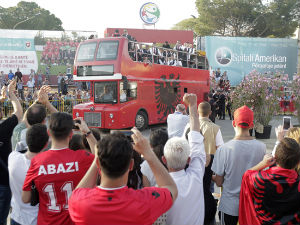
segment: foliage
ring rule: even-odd
[[[300,87],[299,89],[300,85],[300,75],[297,75],[293,81],[292,82],[292,86],[291,84],[292,90],[292,92],[294,97],[294,101],[295,107],[297,111],[297,116],[299,124],[300,122]]]
[[[233,103],[233,111],[242,106],[246,105],[253,110],[254,114],[254,119],[255,127],[259,127],[260,124],[264,126],[268,125],[272,118],[279,110],[279,104],[278,100],[280,96],[281,80],[276,76],[270,76],[256,72],[257,71],[253,71],[243,79],[243,80],[234,90],[231,94],[231,98]]]
[[[6,8],[0,7],[0,29],[12,29],[35,30],[63,30],[62,21],[53,14],[52,14],[47,10],[42,8],[34,2],[30,2],[20,1],[17,6]]]
[[[199,14],[197,18],[193,18],[182,20],[173,27],[176,29],[193,30],[197,35],[202,36],[214,35],[233,36],[267,37],[271,36],[280,37],[292,36],[298,26],[297,22],[300,18],[299,11],[300,5],[299,0],[274,0],[267,4],[263,4],[261,0],[196,0],[196,6]]]
[[[44,37],[43,33],[40,31],[39,31],[34,38],[34,44],[37,45],[45,45],[46,43],[46,39]]]

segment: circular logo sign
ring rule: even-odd
[[[231,50],[225,47],[220,47],[222,48],[217,49],[215,55],[216,61],[221,65],[226,65],[230,63],[231,62],[231,58],[232,54]]]
[[[140,16],[144,23],[149,24],[155,24],[159,19],[160,15],[160,11],[157,5],[153,3],[149,2],[144,4],[143,4],[140,10]]]

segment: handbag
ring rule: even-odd
[[[39,202],[39,194],[37,189],[36,188],[34,181],[32,181],[31,190],[31,203],[30,201],[31,206],[36,206]]]

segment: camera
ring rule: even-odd
[[[71,129],[79,130],[79,127],[74,124],[76,123],[81,124],[81,120],[77,120],[79,119],[73,121],[74,125],[73,123],[73,128]]]
[[[285,130],[285,131],[289,129],[291,126],[291,117],[285,117],[287,116],[283,117],[283,130]]]
[[[133,133],[131,130],[111,130],[111,134],[116,132],[120,132],[125,135],[128,140],[132,143],[133,143],[133,140],[131,136]]]

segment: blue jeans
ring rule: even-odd
[[[10,224],[13,225],[22,225],[12,219],[11,220]]]
[[[5,225],[6,223],[6,222],[10,207],[11,196],[11,192],[9,186],[4,185],[0,185],[0,225]]]

